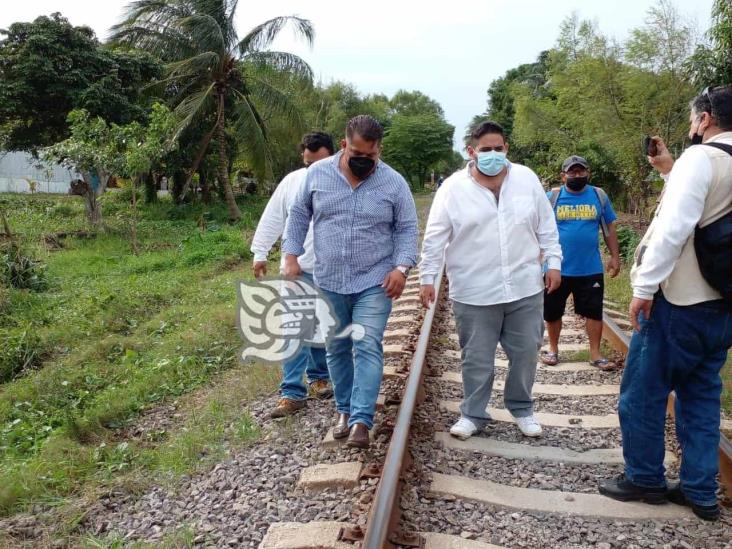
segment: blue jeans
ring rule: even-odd
[[[720,372],[732,342],[732,310],[716,301],[687,306],[677,306],[669,303],[660,292],[655,297],[650,320],[640,319],[642,331],[633,333],[620,389],[619,412],[626,477],[634,484],[644,487],[665,487],[664,450],[664,436],[667,398],[672,389],[676,394],[676,432],[682,451],[680,474],[681,489],[688,500],[699,505],[712,505],[716,503],[720,417],[720,399],[722,387]]]
[[[296,355],[282,364],[283,376],[280,388],[281,395],[286,398],[294,400],[304,400],[307,396],[307,388],[303,381],[303,374],[307,374],[308,381],[311,383],[317,380],[328,379],[329,375],[326,360],[326,352],[324,348],[302,346]],[[300,276],[313,285],[313,276],[309,273],[303,272]]]
[[[387,297],[383,288],[376,286],[354,294],[339,294],[323,290],[330,302],[336,322],[336,333],[339,333],[354,323],[363,326],[365,333],[363,338],[355,340],[349,337],[331,339],[327,345],[327,362],[333,384],[337,410],[340,413],[350,414],[349,426],[359,422],[371,429],[378,395],[383,373],[383,335],[393,302]]]

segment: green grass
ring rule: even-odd
[[[176,206],[169,202],[140,207],[139,237],[142,251],[135,257],[129,250],[129,206],[111,195],[105,197],[106,232],[91,238],[66,238],[60,251],[47,250],[42,236],[59,231],[86,230],[80,197],[62,197],[0,195],[0,205],[7,213],[10,225],[28,253],[46,264],[49,288],[42,292],[4,288],[0,298],[0,339],[13,337],[21,331],[30,334],[31,349],[40,359],[37,369],[26,371],[0,386],[0,513],[8,514],[37,502],[63,503],[66,498],[109,483],[138,481],[150,472],[173,476],[204,466],[223,452],[227,444],[248,443],[259,434],[249,417],[241,414],[242,399],[276,387],[276,369],[239,364],[236,353],[240,343],[234,320],[235,299],[234,282],[249,275],[248,241],[265,201],[257,198],[242,203],[243,221],[228,225],[224,206]],[[124,440],[125,428],[147,410],[163,402],[182,400],[197,390],[208,396],[183,405],[181,424],[153,440]],[[215,390],[209,386],[230,371],[238,381]]]

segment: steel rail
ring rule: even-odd
[[[414,410],[418,401],[424,370],[424,361],[429,343],[433,321],[439,301],[444,269],[444,262],[436,278],[435,295],[435,302],[426,312],[422,325],[416,348],[412,358],[409,374],[382,471],[376,494],[371,507],[365,530],[363,544],[363,549],[381,549],[386,546],[388,534],[395,525],[392,521],[399,491],[399,484]]]

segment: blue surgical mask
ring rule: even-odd
[[[484,152],[477,152],[476,166],[479,171],[485,175],[492,177],[498,175],[504,168],[507,165],[506,152],[490,151],[486,151]]]

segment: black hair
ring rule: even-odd
[[[383,127],[381,125],[376,119],[369,115],[359,115],[350,119],[346,126],[346,135],[348,139],[352,139],[354,135],[358,135],[365,140],[369,142],[379,142],[382,140],[384,133]]]
[[[703,93],[698,96],[692,101],[691,106],[695,114],[699,115],[704,112],[708,113],[716,119],[716,125],[721,129],[727,131],[732,130],[732,86],[726,85],[711,88],[708,93]]]
[[[487,134],[500,134],[505,143],[505,131],[501,125],[492,121],[483,121],[472,129],[470,133],[470,141],[473,143],[477,142],[481,137]]]
[[[300,144],[301,153],[306,149],[312,152],[318,152],[323,146],[328,150],[330,155],[334,154],[335,150],[332,138],[329,134],[322,132],[312,132],[304,135]]]

